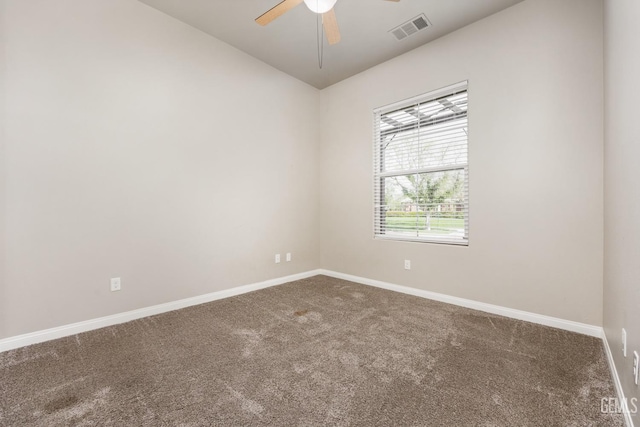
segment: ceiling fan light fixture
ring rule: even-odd
[[[307,7],[312,11],[319,14],[325,13],[332,9],[335,4],[337,0],[304,0]]]

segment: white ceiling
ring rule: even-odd
[[[342,37],[341,43],[331,46],[324,42],[323,68],[319,69],[316,30],[316,15],[302,3],[265,27],[258,25],[254,20],[281,0],[139,0],[149,5],[213,36],[282,71],[320,89],[333,84],[517,3],[523,0],[402,0],[398,3],[380,0],[338,0],[334,8]],[[388,31],[422,13],[426,14],[432,26],[400,41]]]

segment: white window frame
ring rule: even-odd
[[[437,119],[425,120],[419,110],[419,106],[438,100],[443,100],[464,93],[468,96],[468,82],[464,81],[437,90],[375,109],[374,114],[374,146],[373,150],[374,164],[373,178],[374,208],[374,239],[380,239],[458,245],[469,246],[469,194],[468,190],[469,174],[468,151],[468,112],[466,98],[463,107],[463,112],[454,104],[449,118],[445,117],[444,120],[457,121],[463,120],[466,137],[464,145],[465,150],[463,160],[432,166],[407,169],[398,169],[389,171],[385,170],[386,143],[384,138],[394,132],[394,128],[390,129],[389,118],[384,115],[407,111],[415,116],[415,121],[407,125],[413,129],[424,129],[435,124],[441,124],[443,120]],[[449,171],[460,171],[464,174],[462,212],[464,223],[464,230],[459,229],[451,230],[450,234],[437,235],[428,230],[422,235],[417,220],[415,229],[408,228],[404,231],[397,231],[389,230],[387,224],[387,209],[385,191],[385,179],[393,176],[425,175]],[[416,142],[406,142],[407,150],[412,150]],[[392,124],[399,129],[395,133],[399,134],[404,128],[398,124]],[[461,150],[462,145],[458,142],[455,149]],[[443,106],[443,111],[447,109],[446,102]],[[385,126],[387,130],[380,130]],[[446,229],[441,233],[448,233]],[[409,234],[415,231],[416,235]]]

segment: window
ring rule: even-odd
[[[468,245],[468,168],[467,81],[388,106],[374,110],[374,238]]]

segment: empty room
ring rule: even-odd
[[[638,424],[640,321],[640,125],[634,105],[640,97],[640,1],[629,0],[0,0],[0,426],[633,426]]]

